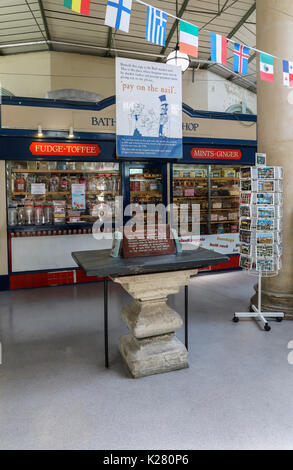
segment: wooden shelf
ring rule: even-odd
[[[239,210],[239,207],[235,207],[237,208],[211,208],[211,211],[235,211]]]
[[[62,195],[66,196],[67,195],[71,195],[71,192],[69,191],[65,192],[47,192],[44,194],[32,194],[29,192],[15,192],[11,193],[13,197],[20,195],[21,196],[35,196],[39,197],[44,196],[58,195]],[[86,191],[86,195],[94,195],[104,193],[102,194],[107,194],[116,195],[120,193],[109,191],[99,190],[97,191]]]
[[[206,177],[173,177],[174,182],[175,181],[179,180],[180,182],[180,180],[187,181],[201,181],[208,182],[208,178]]]
[[[229,182],[238,181],[239,183],[240,179],[241,178],[231,177],[211,177],[211,180],[216,181],[225,181],[223,182],[227,181]]]
[[[85,174],[108,175],[120,176],[120,172],[119,171],[103,170],[68,170],[62,170],[58,169],[54,170],[26,169],[12,169],[11,172],[14,173],[28,173],[49,174]]]
[[[227,221],[212,221],[209,223],[214,224],[221,224],[228,223],[239,224],[239,220],[229,221],[225,220]]]
[[[239,195],[235,195],[223,196],[215,196],[211,195],[211,198],[233,198],[237,197],[235,198],[240,198],[240,193]]]

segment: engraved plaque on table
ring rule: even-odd
[[[176,246],[169,225],[159,225],[137,226],[131,237],[125,236],[125,230],[124,232],[122,253],[124,258],[148,256],[152,256],[172,254],[176,254]]]

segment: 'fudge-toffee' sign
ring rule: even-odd
[[[131,237],[126,237],[124,231],[123,244],[123,257],[128,258],[133,257],[150,256],[171,254],[175,254],[176,252],[175,244],[171,234],[169,225],[151,225],[146,226],[136,227],[136,231],[131,234]]]

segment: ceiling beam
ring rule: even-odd
[[[112,27],[109,27],[108,29],[107,44],[106,46],[108,50],[107,51],[105,55],[105,56],[109,56],[111,55],[110,52],[112,41]]]
[[[174,33],[176,30],[178,22],[178,20],[175,20],[169,32],[165,42],[165,46],[161,49],[160,54],[162,54],[164,55],[172,38]],[[184,0],[178,14],[178,17],[181,18],[187,7],[189,2],[189,0]]]
[[[229,39],[233,39],[232,38],[238,31],[252,14],[255,10],[256,8],[256,3],[254,3],[246,13],[235,26],[226,37]],[[205,68],[207,69],[211,66],[206,66],[202,68]],[[211,60],[211,57],[208,59]]]
[[[42,19],[44,26],[48,42],[48,46],[49,50],[53,50],[51,42],[51,37],[47,21],[42,0],[38,0],[38,2]]]

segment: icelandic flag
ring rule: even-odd
[[[249,48],[246,46],[235,43],[234,48],[233,70],[233,71],[244,74],[247,74],[248,70]]]
[[[220,34],[211,33],[211,60],[214,62],[219,63],[225,65],[227,64],[227,40],[224,36],[218,35]]]
[[[286,60],[283,60],[283,80],[284,86],[291,87],[293,87],[293,62],[290,62]]]
[[[106,15],[104,24],[110,27],[121,30],[127,33],[129,32],[130,16],[131,14],[132,0],[108,0],[107,4]]]
[[[145,37],[146,40],[161,46],[165,46],[166,33],[167,19],[167,14],[160,10],[151,6],[147,6],[147,17]]]

